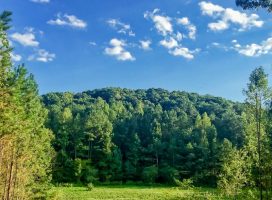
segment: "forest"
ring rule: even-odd
[[[59,199],[51,189],[65,185],[72,185],[87,186],[90,190],[99,185],[163,185],[180,188],[214,188],[224,195],[225,199],[272,199],[272,92],[266,70],[260,66],[255,68],[251,73],[248,81],[245,85],[243,92],[245,98],[245,102],[235,102],[219,97],[181,91],[170,91],[159,88],[141,89],[131,89],[111,87],[80,92],[54,92],[40,95],[37,84],[33,75],[28,73],[24,65],[13,66],[11,56],[12,49],[9,41],[7,32],[11,27],[11,12],[5,11],[0,15],[0,167],[0,196],[2,200],[49,199]],[[237,5],[246,9],[254,7],[262,7],[270,11],[271,3],[263,4],[259,1],[248,4],[243,1],[237,1]]]

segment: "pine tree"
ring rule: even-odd
[[[22,66],[15,68],[12,67],[10,56],[11,50],[7,38],[6,32],[9,28],[9,25],[11,13],[5,11],[0,17],[0,41],[1,45],[0,52],[0,70],[1,74],[0,83],[0,168],[0,195],[2,200],[23,199],[46,198],[46,193],[50,179],[50,163],[52,154],[52,150],[50,145],[52,137],[51,132],[44,127],[47,113],[41,102],[40,98],[38,94],[37,86],[32,75],[28,75],[26,69]]]

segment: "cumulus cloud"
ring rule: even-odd
[[[105,54],[111,56],[115,57],[117,60],[124,61],[134,61],[135,59],[130,52],[125,49],[125,48],[127,45],[125,41],[114,38],[112,39],[111,39],[110,43],[109,43],[111,47],[109,47],[105,48]]]
[[[30,0],[31,2],[38,3],[49,3],[51,1],[49,0]]]
[[[35,35],[32,29],[26,29],[28,30],[24,33],[19,33],[17,32],[10,35],[12,36],[10,36],[12,40],[17,42],[24,46],[29,46],[36,47],[40,44],[39,43],[36,39]]]
[[[151,47],[150,46],[152,42],[150,41],[152,40],[142,40],[138,41],[140,42],[140,47],[144,50],[151,50]]]
[[[49,62],[54,60],[56,56],[55,54],[51,53],[50,53],[47,51],[43,49],[38,49],[34,54],[28,57],[28,60],[31,61],[45,62]]]
[[[195,39],[196,37],[196,32],[197,30],[196,26],[191,23],[188,17],[185,17],[177,19],[177,23],[180,25],[183,25],[188,31],[188,37],[191,39]]]
[[[17,62],[21,61],[22,57],[21,55],[13,53],[12,51],[10,54],[12,61]]]
[[[272,37],[269,38],[263,41],[259,44],[254,43],[245,45],[244,46],[238,43],[236,40],[232,41],[233,45],[233,47],[231,47],[239,53],[240,54],[249,57],[259,57],[259,56],[268,54],[272,53]]]
[[[75,28],[81,29],[85,29],[87,27],[87,23],[84,21],[78,18],[74,15],[70,15],[66,14],[62,15],[61,14],[57,14],[57,18],[56,19],[52,19],[47,22],[48,24],[52,25],[65,26],[69,26]]]
[[[178,40],[173,39],[175,38],[170,37],[169,39],[165,39],[160,41],[160,45],[161,45],[168,49],[171,49],[178,46],[179,45],[177,41]]]
[[[165,36],[172,33],[173,31],[173,27],[171,22],[171,18],[170,17],[158,14],[159,10],[160,9],[156,9],[152,12],[150,12],[148,11],[144,13],[144,17],[147,19],[151,19],[154,22],[156,30],[158,31],[158,33],[164,36]]]
[[[135,34],[132,30],[130,24],[126,24],[117,19],[109,19],[108,21],[107,19],[107,24],[111,27],[117,30],[117,32],[123,34],[131,36],[135,36]]]
[[[151,19],[154,24],[154,26],[158,33],[160,35],[164,38],[159,41],[159,44],[168,50],[168,53],[174,56],[179,56],[183,57],[187,59],[192,59],[194,58],[194,54],[198,52],[197,50],[190,50],[186,47],[183,46],[181,42],[184,39],[196,39],[196,35],[197,29],[195,25],[191,23],[188,17],[184,17],[176,19],[177,18],[172,18],[163,14],[161,14],[159,9],[155,9],[153,12],[147,11],[143,14],[146,19]],[[181,28],[182,26],[182,31],[180,30]]]
[[[210,30],[215,31],[221,31],[225,30],[229,28],[231,24],[235,24],[239,27],[238,31],[244,31],[249,29],[253,27],[262,27],[264,23],[257,14],[251,14],[249,15],[245,13],[235,10],[231,8],[224,8],[221,6],[211,3],[212,2],[201,1],[199,4],[201,10],[203,15],[209,16],[218,20],[215,22],[209,23],[208,26]]]
[[[198,52],[199,50],[197,49],[193,51],[192,51],[185,47],[178,47],[173,50],[169,51],[169,53],[175,56],[181,56],[189,60],[192,60],[194,57],[194,53]]]

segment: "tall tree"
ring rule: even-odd
[[[11,53],[6,33],[9,27],[10,17],[11,13],[5,11],[0,17],[0,69],[1,73],[0,84],[0,169],[0,195],[2,200],[22,199],[46,198],[46,191],[50,178],[50,163],[52,154],[51,143],[52,136],[50,131],[44,127],[47,113],[41,102],[38,92],[37,86],[32,75],[28,75],[26,69],[22,66],[15,68],[11,65],[10,53]]]
[[[264,161],[263,153],[264,149],[262,148],[266,137],[265,127],[266,117],[266,109],[267,103],[271,96],[271,92],[268,86],[268,76],[262,67],[258,67],[252,72],[250,76],[249,81],[247,88],[244,92],[246,96],[246,102],[249,114],[251,113],[254,117],[255,128],[255,132],[257,140],[258,168],[258,184],[260,192],[260,199],[263,199],[263,173],[262,168]]]

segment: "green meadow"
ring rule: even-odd
[[[151,187],[153,186],[134,186],[128,185],[130,186],[98,186],[94,188],[90,191],[85,187],[57,187],[56,190],[57,194],[55,199],[66,200],[167,200],[198,199],[202,200],[215,199],[229,199],[221,196],[218,190],[214,189],[206,188],[196,188],[187,190],[181,189],[177,187],[159,186]]]

